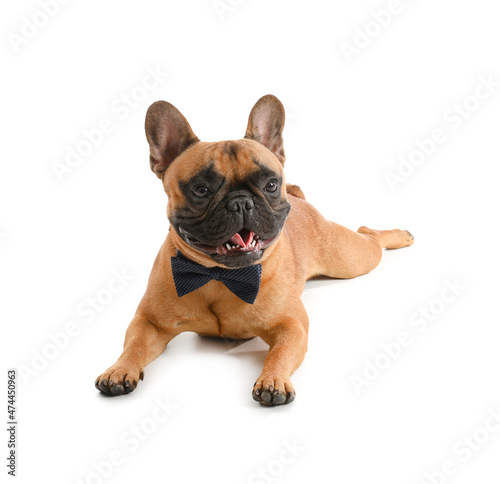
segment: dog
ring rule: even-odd
[[[270,347],[262,371],[254,384],[252,394],[255,401],[268,406],[287,404],[294,400],[296,393],[289,377],[301,364],[306,354],[309,320],[300,297],[306,281],[316,276],[335,278],[352,278],[368,273],[380,263],[383,249],[403,248],[413,244],[414,237],[406,230],[373,230],[363,226],[355,232],[326,219],[308,202],[299,186],[285,183],[283,170],[285,159],[282,134],[285,121],[285,111],[280,101],[273,95],[265,95],[252,108],[244,138],[236,141],[202,142],[197,138],[184,116],[170,103],[163,101],[154,102],[147,111],[145,128],[150,150],[150,168],[162,182],[168,197],[167,213],[170,224],[169,232],[154,263],[145,294],[126,333],[123,352],[116,363],[99,376],[95,383],[97,389],[108,395],[119,395],[131,393],[144,377],[144,368],[164,351],[168,343],[181,332],[190,331],[205,336],[238,339],[262,338]]]

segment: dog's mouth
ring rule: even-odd
[[[261,252],[270,245],[278,236],[280,231],[270,238],[263,239],[257,234],[250,230],[244,228],[236,233],[229,239],[225,242],[219,245],[215,246],[208,245],[201,242],[179,226],[179,232],[190,246],[209,255],[228,256],[236,256],[245,254],[249,254]]]

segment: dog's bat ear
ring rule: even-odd
[[[161,179],[166,170],[173,160],[192,144],[199,141],[184,116],[170,103],[163,101],[157,101],[150,106],[146,115],[145,127],[146,135],[150,148],[150,163],[152,171]]]
[[[248,122],[245,138],[252,139],[267,147],[278,158],[283,166],[285,162],[285,156],[282,133],[285,122],[285,112],[282,104],[277,97],[270,95],[265,95],[258,100],[251,111]]]

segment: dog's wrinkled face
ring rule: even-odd
[[[286,196],[281,165],[271,153],[267,153],[254,141],[242,140],[238,142],[197,143],[185,153],[169,168],[164,179],[165,188],[169,196],[168,212],[170,221],[177,233],[193,248],[211,256],[218,263],[230,267],[239,267],[253,264],[261,258],[265,249],[278,237],[290,208]]]
[[[233,268],[251,265],[259,261],[268,247],[278,238],[290,208],[287,198],[283,175],[284,154],[281,134],[284,123],[284,109],[275,96],[265,96],[258,101],[250,115],[245,139],[211,143],[199,142],[185,119],[176,108],[166,102],[157,102],[150,107],[146,119],[146,132],[151,150],[151,168],[161,178],[169,198],[168,217],[185,253],[187,248],[212,259],[218,264]]]

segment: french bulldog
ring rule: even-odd
[[[169,232],[154,263],[146,291],[127,330],[123,352],[116,362],[96,379],[95,387],[105,394],[118,395],[131,393],[143,378],[145,367],[163,352],[170,341],[181,332],[190,331],[206,336],[234,339],[262,338],[270,347],[262,371],[253,386],[252,398],[263,405],[274,406],[293,402],[296,393],[289,377],[301,364],[306,354],[309,322],[301,297],[306,281],[316,276],[335,278],[352,278],[368,273],[380,263],[383,249],[403,248],[413,244],[414,237],[406,230],[373,230],[363,226],[355,232],[326,219],[308,202],[299,186],[284,183],[285,155],[282,136],[285,120],[285,110],[276,96],[266,95],[257,102],[251,111],[244,139],[231,141],[203,142],[196,137],[185,117],[170,103],[163,101],[154,102],[147,111],[145,128],[150,150],[150,167],[161,181],[168,198],[167,213],[170,224]]]

